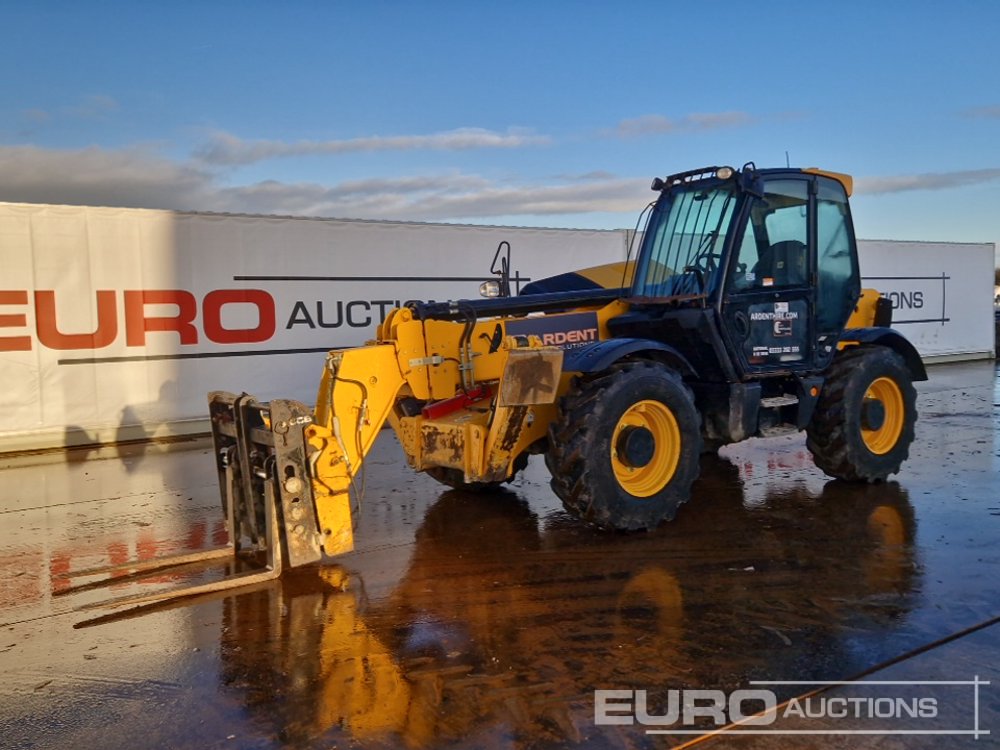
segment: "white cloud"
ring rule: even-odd
[[[270,181],[242,187],[227,188],[221,191],[214,202],[217,210],[404,220],[435,221],[517,215],[551,215],[595,212],[636,212],[650,194],[645,180],[598,180],[567,185],[497,185],[477,176],[457,175],[343,183],[330,187],[309,183],[290,184]]]
[[[246,165],[268,159],[308,155],[335,154],[397,150],[463,150],[483,148],[516,148],[550,143],[550,138],[514,129],[503,132],[474,128],[461,128],[454,130],[422,135],[373,136],[350,139],[290,142],[274,140],[246,140],[225,132],[215,133],[208,142],[195,153],[198,158],[208,164],[224,166]]]
[[[692,113],[679,118],[671,118],[657,114],[649,114],[634,118],[621,120],[615,129],[613,134],[623,138],[682,132],[698,132],[723,128],[747,126],[755,123],[756,119],[748,113],[739,111],[716,113]]]
[[[602,172],[554,177],[540,183],[493,180],[480,175],[458,172],[345,181],[329,184],[267,180],[245,185],[223,185],[217,172],[199,164],[174,162],[146,149],[133,148],[116,150],[97,148],[58,150],[26,146],[0,146],[0,201],[141,207],[184,210],[428,221],[457,221],[504,216],[541,216],[583,214],[594,212],[635,214],[652,197],[646,177],[624,178]],[[1000,180],[1000,168],[939,173],[859,178],[855,181],[857,193],[870,195],[915,190],[939,190]]]
[[[616,178],[615,174],[604,170],[595,170],[577,174],[573,173],[567,173],[556,175],[556,179],[564,181],[574,181],[572,182],[583,181],[610,180]]]
[[[30,202],[165,208],[195,208],[207,197],[212,181],[211,175],[194,167],[169,161],[141,149],[108,150],[95,147],[71,150],[46,149],[32,146],[0,146],[0,200],[15,202]]]
[[[1000,168],[986,168],[986,169],[907,175],[866,177],[856,178],[855,189],[858,194],[882,194],[916,190],[936,190],[953,188],[989,182],[1000,179]]]
[[[267,180],[248,185],[222,186],[216,173],[202,166],[176,163],[143,149],[108,150],[95,147],[75,150],[56,150],[27,146],[0,146],[0,200],[15,202],[60,203],[206,211],[433,221],[516,215],[546,215],[603,212],[635,212],[649,199],[648,180],[616,178],[601,172],[537,184],[516,182],[500,183],[478,175],[458,173],[346,181],[331,185]]]
[[[447,175],[349,181],[330,186],[313,183],[287,183],[274,180],[268,180],[249,185],[220,188],[209,201],[212,210],[252,213],[270,213],[353,218],[414,218],[412,214],[393,213],[394,209],[418,204],[428,196],[458,196],[486,188],[490,183],[485,179],[470,175],[455,174]]]

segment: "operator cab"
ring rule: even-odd
[[[738,171],[729,167],[713,167],[655,180],[652,188],[661,192],[646,226],[628,300],[633,313],[611,323],[619,335],[640,335],[673,343],[694,362],[700,362],[708,378],[738,379],[824,368],[836,351],[836,344],[860,294],[857,252],[848,202],[851,177],[817,170],[781,169],[757,170],[751,162]],[[721,333],[722,347],[710,345],[717,332]]]

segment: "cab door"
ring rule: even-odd
[[[725,325],[727,342],[738,368],[744,376],[781,371],[807,369],[813,366],[815,351],[814,307],[815,231],[814,179],[807,175],[783,175],[765,179],[763,197],[753,197],[744,213],[742,239],[737,240],[728,269],[721,310]]]
[[[816,317],[816,362],[819,367],[824,367],[836,352],[836,345],[860,295],[861,285],[855,236],[848,201],[848,192],[840,181],[824,176],[817,176],[815,194],[816,256]]]

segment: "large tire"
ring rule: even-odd
[[[651,529],[673,518],[679,506],[688,499],[692,483],[698,475],[701,449],[700,418],[692,395],[678,374],[662,365],[650,362],[634,362],[617,365],[597,375],[578,378],[560,404],[560,414],[550,427],[546,463],[552,474],[551,486],[567,510],[578,517],[603,528],[626,530]]]
[[[885,346],[864,346],[850,349],[838,355],[828,369],[824,386],[811,421],[807,428],[807,444],[817,466],[829,476],[850,481],[878,482],[899,471],[902,462],[907,459],[917,417],[916,394],[908,368],[900,355]]]
[[[439,482],[453,489],[475,493],[485,493],[496,492],[512,481],[520,471],[527,467],[528,459],[528,453],[521,453],[515,458],[512,475],[507,480],[492,482],[465,482],[464,473],[460,470],[448,467],[432,467],[425,470],[427,474]]]

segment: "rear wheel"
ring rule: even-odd
[[[601,527],[627,530],[650,529],[674,517],[678,507],[688,499],[691,484],[698,475],[701,448],[700,419],[691,393],[676,373],[657,363],[637,362],[617,365],[594,377],[578,378],[560,404],[560,416],[551,424],[546,462],[552,474],[552,487],[570,513]]]
[[[883,481],[891,474],[898,472],[903,461],[907,459],[917,417],[915,392],[909,371],[900,355],[887,347],[869,346],[845,351],[838,355],[828,370],[825,384],[813,417],[807,429],[807,444],[817,466],[830,476],[851,481]]]

